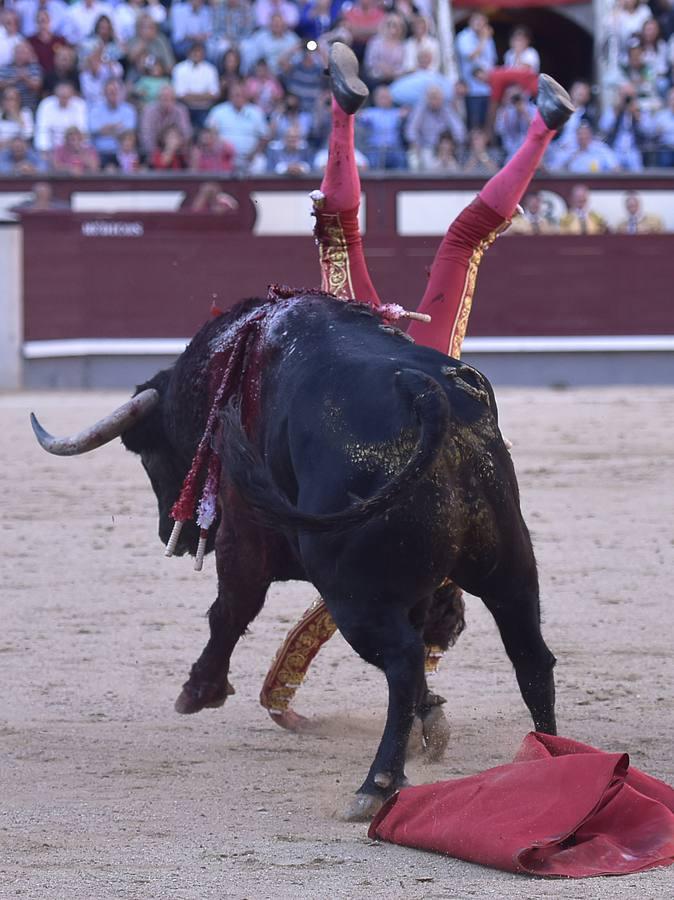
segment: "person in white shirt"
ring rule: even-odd
[[[298,24],[300,12],[297,5],[289,0],[255,0],[253,5],[255,20],[258,27],[265,28],[270,26],[272,15],[277,14],[281,16],[288,27],[293,29]]]
[[[513,31],[510,38],[510,49],[505,53],[504,60],[506,68],[527,68],[538,74],[540,70],[540,58],[538,53],[531,45],[531,35],[528,28],[521,26],[517,26]]]
[[[538,87],[538,76],[540,68],[540,58],[538,53],[531,45],[531,34],[528,28],[519,25],[513,31],[510,38],[510,48],[504,56],[504,65],[493,69],[490,74],[490,81],[492,92],[492,100],[495,107],[506,101],[505,93],[515,87],[529,98],[535,97]]]
[[[632,37],[640,34],[645,23],[652,15],[648,5],[640,0],[618,0],[617,7],[613,14],[613,25],[618,37],[620,48],[621,56],[626,57],[629,42]]]
[[[430,71],[437,72],[440,68],[440,45],[438,39],[431,35],[429,20],[421,15],[415,15],[412,21],[412,34],[405,42],[403,69],[404,73],[416,72],[419,67],[419,54],[425,52],[431,55],[431,64],[427,67]]]
[[[71,127],[76,127],[84,134],[88,133],[87,110],[85,101],[76,95],[74,88],[69,82],[61,82],[56,85],[54,95],[47,97],[38,105],[36,113],[34,146],[45,155],[61,144],[66,130]]]
[[[198,129],[203,127],[209,110],[217,102],[220,92],[218,73],[216,67],[205,59],[205,45],[195,41],[189,51],[187,59],[177,64],[173,69],[172,78],[174,88],[177,98],[187,106],[193,126]]]
[[[101,0],[76,0],[69,9],[63,27],[63,36],[73,45],[77,45],[92,34],[97,21],[101,15],[106,15],[112,22],[113,10],[111,5]]]
[[[23,107],[20,93],[16,88],[11,86],[5,88],[0,97],[0,149],[4,149],[14,137],[20,137],[27,141],[31,141],[34,131],[34,117],[32,112],[28,107]]]
[[[20,24],[19,17],[16,11],[8,9],[4,9],[0,14],[0,67],[8,66],[12,63],[16,46],[25,40],[19,29]]]

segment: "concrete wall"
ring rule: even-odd
[[[21,385],[23,327],[22,246],[22,230],[18,223],[10,222],[0,222],[0,390],[15,389]]]

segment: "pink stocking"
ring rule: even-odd
[[[556,132],[547,128],[540,115],[537,111],[530,125],[524,142],[502,170],[492,177],[483,188],[479,196],[485,204],[505,219],[511,219],[517,207],[537,169],[549,144]]]

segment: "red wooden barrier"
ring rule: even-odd
[[[223,309],[245,297],[263,293],[269,281],[312,287],[319,282],[316,251],[309,237],[263,237],[232,229],[226,217],[189,213],[120,214],[111,216],[49,212],[24,215],[24,254],[25,338],[30,341],[62,338],[185,337],[193,334],[209,313],[213,301]],[[478,299],[471,320],[471,336],[674,334],[674,318],[671,289],[674,235],[607,237],[505,237],[498,240],[485,257],[478,280]],[[381,296],[414,309],[422,293],[425,273],[435,251],[437,238],[403,238],[396,235],[367,234],[368,263]],[[82,233],[94,223],[97,230],[128,231],[128,236]]]
[[[29,212],[24,215],[25,339],[189,337],[201,325],[214,301],[223,308],[247,296],[263,293],[269,281],[311,287],[319,282],[316,250],[310,237],[253,234],[256,218],[252,192],[302,192],[316,186],[316,179],[265,179],[251,181],[221,180],[221,187],[239,201],[239,211],[231,215],[178,212],[72,213],[67,211]],[[674,307],[670,301],[674,233],[653,236],[553,237],[503,237],[490,249],[481,267],[470,335],[476,336],[674,335]],[[383,298],[415,308],[423,290],[426,269],[430,264],[440,237],[402,237],[395,204],[400,191],[478,191],[480,180],[389,177],[366,179],[367,211],[366,253],[375,284]],[[142,176],[138,178],[52,178],[55,196],[64,199],[76,192],[183,191],[187,207],[204,179],[195,177]],[[633,187],[652,192],[672,192],[672,181],[657,174],[638,179],[602,178],[592,183],[594,197],[607,190],[622,192]],[[543,179],[535,185],[569,198],[573,179]],[[30,189],[30,179],[1,180],[0,191]],[[673,194],[648,194],[648,204],[667,198]]]

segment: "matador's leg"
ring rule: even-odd
[[[361,194],[361,185],[355,157],[354,115],[370,93],[358,76],[358,64],[354,54],[346,45],[336,42],[331,46],[329,69],[332,94],[332,123],[330,136],[328,161],[320,190],[312,195],[316,220],[314,233],[318,244],[322,282],[322,289],[343,299],[354,299],[374,305],[381,304],[367,269],[359,227],[358,218]]]
[[[490,179],[477,197],[452,223],[436,254],[424,295],[417,311],[431,315],[431,323],[411,322],[408,332],[415,340],[456,358],[460,355],[470,313],[478,268],[483,254],[499,233],[507,227],[531,181],[556,130],[569,118],[574,108],[568,93],[549,76],[540,75],[537,101],[538,109],[522,146],[502,170]]]
[[[336,626],[324,602],[320,598],[307,609],[297,623],[288,634],[278,651],[265,679],[260,695],[260,703],[280,726],[297,732],[307,720],[289,708],[290,703],[303,680],[310,664],[325,642],[330,639],[336,630]]]
[[[538,110],[522,147],[504,168],[487,183],[479,195],[452,223],[437,252],[419,311],[431,315],[432,323],[426,324],[413,320],[408,332],[415,340],[456,358],[460,357],[471,308],[478,268],[484,252],[501,232],[506,229],[540,162],[556,131],[572,113],[573,105],[567,93],[545,74],[539,82]],[[457,638],[464,626],[462,591],[450,583],[437,590],[427,625],[438,637],[434,640],[430,633],[425,634],[427,649],[435,643],[435,659]],[[424,748],[429,759],[438,759],[449,741],[449,727],[441,708],[442,699],[428,691],[419,711]],[[427,656],[427,669],[432,657]]]

